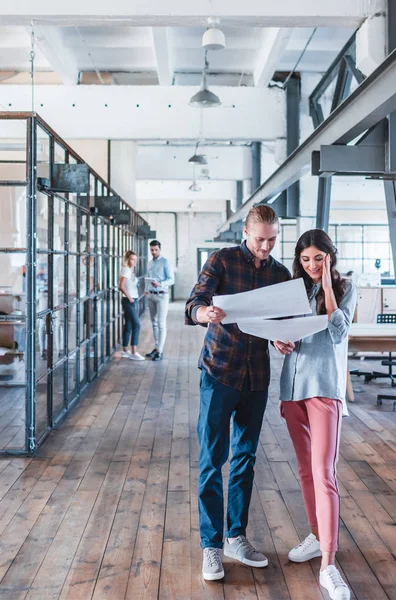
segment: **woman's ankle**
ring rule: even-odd
[[[311,527],[311,533],[315,536],[318,541],[320,540],[318,528],[316,527]]]
[[[321,571],[325,570],[327,567],[331,566],[335,566],[335,552],[324,552],[322,551]]]

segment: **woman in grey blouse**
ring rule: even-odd
[[[285,419],[297,455],[302,491],[311,533],[303,542],[290,551],[289,560],[296,562],[304,562],[318,556],[322,557],[320,582],[333,600],[349,600],[350,592],[335,565],[335,554],[338,544],[339,512],[339,495],[336,477],[336,467],[342,414],[348,414],[345,397],[347,368],[348,334],[355,310],[357,293],[353,282],[342,278],[336,269],[337,251],[328,235],[323,230],[315,229],[304,233],[297,242],[293,266],[293,277],[303,277],[313,314],[328,314],[328,325],[325,330],[303,339],[296,343],[276,341],[274,345],[279,352],[285,356],[281,377],[280,408],[281,414]]]

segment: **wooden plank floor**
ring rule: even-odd
[[[319,559],[307,564],[291,564],[287,559],[287,551],[308,533],[294,452],[284,423],[277,410],[277,381],[281,360],[273,359],[273,383],[257,459],[255,484],[250,513],[249,537],[271,560],[267,569],[252,569],[225,559],[225,582],[205,583],[201,577],[201,550],[199,546],[197,503],[198,445],[195,431],[199,405],[197,358],[205,330],[183,326],[181,303],[170,307],[168,339],[163,362],[134,363],[116,357],[89,390],[65,423],[51,435],[36,458],[4,458],[0,460],[0,598],[12,600],[104,600],[143,599],[180,600],[324,600],[329,597],[318,585]],[[351,417],[344,419],[339,470],[341,513],[339,565],[351,587],[355,600],[396,600],[396,415],[389,406],[375,407],[376,382],[367,385],[355,380],[356,402],[351,406]],[[152,350],[151,332],[145,317],[140,349]]]

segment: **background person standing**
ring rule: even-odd
[[[148,304],[150,317],[152,323],[155,346],[155,348],[145,356],[155,361],[162,360],[167,331],[166,324],[169,302],[169,287],[174,284],[174,275],[173,268],[169,261],[161,255],[161,243],[157,240],[150,241],[150,250],[152,258],[148,265],[148,278],[155,280],[147,283]]]
[[[120,272],[119,289],[123,293],[122,302],[122,306],[124,314],[123,335],[123,348],[122,357],[140,361],[145,359],[137,350],[139,340],[140,328],[140,323],[138,311],[138,290],[136,277],[134,271],[138,257],[136,253],[132,251],[127,251],[124,256],[123,263],[123,267]],[[127,349],[131,340],[131,351]]]

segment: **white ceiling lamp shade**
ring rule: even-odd
[[[207,86],[207,69],[209,65],[205,54],[205,64],[204,69],[202,73],[202,77],[200,90],[190,99],[189,105],[194,107],[201,108],[210,108],[220,106],[221,102],[218,96],[209,90]]]
[[[219,19],[213,18],[208,18],[208,28],[203,35],[202,40],[202,47],[206,50],[220,50],[225,48],[225,36],[221,29],[218,28],[219,23]]]
[[[201,188],[198,183],[194,181],[189,187],[188,189],[193,192],[200,192],[201,190]]]

